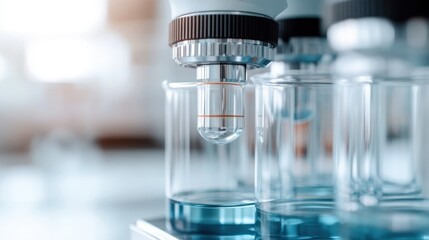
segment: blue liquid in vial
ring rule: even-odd
[[[371,226],[360,226],[352,225],[347,232],[342,234],[344,239],[363,240],[377,240],[381,239],[398,240],[412,239],[413,240],[425,240],[429,239],[428,229],[424,229],[412,231],[404,231],[398,232],[387,229],[370,227]]]
[[[411,239],[416,240],[424,240],[429,239],[429,213],[426,211],[412,210],[410,209],[400,210],[401,211],[395,210],[378,210],[362,211],[362,213],[354,213],[346,220],[347,224],[344,224],[341,235],[345,239],[368,240],[388,239],[395,240]]]
[[[255,209],[253,191],[246,192],[226,191],[208,191],[206,192],[194,192],[182,193],[173,197],[177,200],[169,199],[169,223],[172,230],[181,233],[191,234],[224,235],[254,235]]]
[[[257,209],[255,226],[256,230],[256,239],[260,240],[261,239],[340,239],[340,223],[334,212],[333,203],[327,204],[330,205],[326,210],[326,204],[322,204],[322,208],[318,209],[319,207],[313,203],[308,203],[306,204],[301,204],[295,211],[288,211],[287,213],[271,212],[267,212],[261,209]],[[297,208],[297,206],[292,207]]]

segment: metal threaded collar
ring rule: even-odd
[[[192,40],[179,42],[172,45],[172,58],[180,65],[190,67],[194,67],[205,64],[217,64],[221,63],[226,64],[236,64],[245,65],[251,67],[264,67],[274,60],[275,52],[274,45],[271,44],[253,40],[231,39],[202,39],[198,40]]]

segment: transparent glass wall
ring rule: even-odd
[[[428,31],[427,21],[412,20],[398,24],[382,18],[364,18],[339,22],[330,27],[328,35],[331,46],[341,52],[333,65],[332,74],[335,82],[334,109],[334,158],[336,162],[336,183],[337,187],[336,202],[344,226],[341,236],[347,239],[424,239],[429,237],[429,183],[427,175],[429,168],[428,149],[429,131],[426,125],[429,113],[429,81],[427,41],[419,38],[418,32]],[[346,32],[350,35],[347,39],[339,36]],[[419,44],[414,44],[419,39]]]
[[[246,110],[244,117],[245,130],[237,140],[227,144],[217,144],[209,142],[200,135],[197,128],[198,108],[198,83],[166,83],[164,85],[166,93],[166,173],[167,181],[166,192],[168,200],[168,218],[170,227],[174,230],[182,233],[235,235],[239,234],[252,235],[255,221],[254,192],[254,90],[250,85],[243,85],[244,91],[244,105]]]
[[[255,76],[253,81],[257,82],[256,109],[256,134],[257,138],[256,147],[256,176],[257,220],[256,226],[260,239],[279,238],[329,238],[337,236],[339,225],[334,212],[334,198],[333,179],[334,165],[332,152],[333,136],[333,118],[332,105],[333,85],[329,74],[316,73],[306,70],[288,70],[288,75],[276,76],[269,74]]]

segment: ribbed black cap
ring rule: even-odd
[[[309,18],[295,18],[279,20],[279,36],[283,41],[287,42],[292,37],[319,37],[323,36],[321,29],[321,18],[313,18],[307,17]]]
[[[328,3],[327,6],[325,18],[325,24],[328,26],[337,22],[348,19],[352,19],[370,17],[381,17],[398,23],[406,21],[414,17],[418,17],[429,18],[429,0],[345,0],[343,1],[336,1],[332,3]]]
[[[170,46],[178,42],[187,40],[204,39],[212,38],[223,39],[229,38],[236,39],[242,39],[257,40],[270,43],[276,46],[278,41],[278,24],[273,20],[268,18],[255,16],[227,14],[216,14],[212,15],[196,15],[177,18],[170,22],[170,31],[169,42]]]

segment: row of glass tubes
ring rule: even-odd
[[[214,144],[203,139],[198,132],[198,91],[205,91],[196,83],[165,83],[166,95],[166,143],[168,222],[172,230],[188,234],[208,234],[237,236],[241,239],[268,239],[286,238],[305,239],[429,239],[429,127],[425,126],[429,121],[429,53],[428,42],[422,43],[408,38],[409,34],[402,34],[405,27],[417,34],[429,31],[429,22],[424,20],[411,20],[401,27],[384,19],[359,19],[331,28],[328,33],[329,42],[336,54],[329,51],[316,55],[295,54],[293,61],[275,62],[269,72],[253,76],[248,84],[215,86],[231,93],[229,98],[241,93],[245,112],[240,120],[246,127],[240,137],[226,144]],[[322,38],[292,38],[288,43],[289,47],[312,45],[325,49],[327,42]],[[378,26],[379,36],[370,35],[373,27]]]

